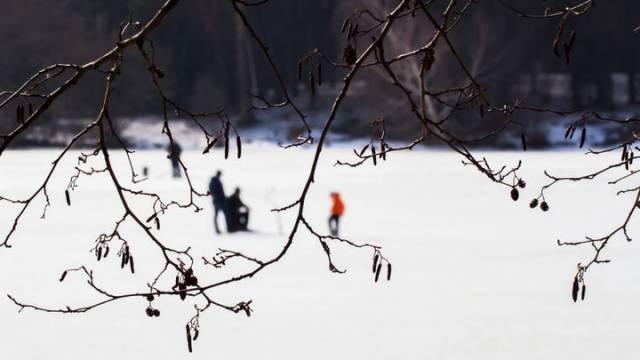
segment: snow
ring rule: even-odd
[[[493,184],[451,152],[422,150],[391,154],[386,161],[354,168],[335,166],[336,160],[355,161],[349,145],[325,148],[306,206],[306,217],[315,230],[326,234],[330,191],[339,191],[347,208],[340,229],[342,236],[355,242],[381,245],[383,254],[393,265],[392,281],[374,282],[371,266],[373,251],[330,242],[334,264],[346,274],[330,273],[326,257],[318,241],[304,229],[299,229],[293,245],[284,258],[251,279],[211,291],[214,300],[230,305],[252,299],[252,317],[212,307],[200,315],[200,335],[191,354],[187,353],[185,327],[201,300],[162,297],[152,302],[163,314],[152,318],[146,316],[147,301],[141,298],[124,299],[81,314],[65,315],[20,309],[7,298],[0,302],[0,336],[5,359],[248,359],[633,359],[637,358],[640,313],[635,311],[640,293],[636,243],[616,238],[602,255],[612,262],[595,266],[586,273],[587,300],[574,303],[569,294],[577,263],[589,261],[593,251],[588,247],[558,247],[556,240],[573,241],[605,234],[621,224],[633,199],[630,193],[616,196],[616,192],[632,185],[601,182],[559,184],[544,193],[552,210],[529,209],[528,203],[548,181],[541,172],[545,169],[556,175],[575,175],[619,155],[586,156],[577,152],[488,152],[483,155],[497,168],[523,160],[522,175],[527,183],[517,203],[510,199],[509,188]],[[99,263],[89,251],[100,233],[110,231],[123,213],[105,176],[80,177],[68,207],[63,194],[78,158],[71,154],[60,165],[47,190],[51,203],[43,220],[44,198],[40,196],[21,221],[9,249],[0,249],[1,290],[27,303],[56,308],[86,305],[102,298],[88,287],[81,272],[70,272],[63,283],[58,280],[63,271],[85,265],[93,271],[96,281],[114,292],[143,291],[163,266],[154,259],[158,254],[133,227],[122,228],[136,259],[136,275],[121,269],[115,253]],[[192,149],[182,153],[194,186],[204,193],[209,177],[220,168],[227,193],[238,185],[251,211],[250,226],[255,232],[215,235],[211,222],[212,210],[209,198],[195,198],[201,212],[173,210],[161,218],[161,230],[154,232],[172,246],[212,256],[219,248],[238,249],[263,258],[276,253],[286,239],[297,208],[283,213],[270,212],[270,208],[286,206],[297,199],[310,167],[312,148],[283,149],[258,143],[245,146],[242,159],[223,159],[220,149],[204,156]],[[49,149],[3,153],[1,163],[0,195],[23,197],[35,188],[56,154]],[[188,202],[186,182],[171,178],[169,161],[163,151],[148,150],[134,153],[134,170],[149,167],[147,187]],[[196,255],[196,273],[219,277],[243,266],[239,261],[222,270],[207,269]],[[1,234],[8,232],[16,206],[0,201]],[[127,165],[121,155],[113,161]],[[87,165],[101,168],[96,161]]]

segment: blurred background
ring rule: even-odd
[[[640,1],[620,0],[613,2],[603,2],[583,16],[573,17],[564,25],[564,33],[577,32],[569,59],[560,58],[553,53],[552,45],[558,29],[558,19],[525,19],[496,1],[474,4],[464,13],[464,18],[449,34],[461,57],[498,104],[524,100],[524,106],[565,111],[576,109],[597,111],[606,115],[626,117],[640,116],[640,77],[636,60],[640,54],[640,36],[633,31],[640,23],[635,15],[640,12]],[[275,76],[263,54],[227,1],[191,0],[179,5],[152,36],[155,61],[166,76],[160,81],[167,97],[196,113],[224,108],[241,129],[278,127],[279,141],[294,139],[303,130],[299,120],[286,109],[271,112],[249,111],[254,105],[263,105],[250,95],[257,95],[273,103],[284,101]],[[40,69],[58,63],[84,64],[95,59],[116,45],[121,24],[129,20],[147,22],[165,1],[159,0],[4,0],[0,20],[4,30],[0,34],[4,57],[0,57],[0,91],[14,91]],[[356,0],[347,2],[334,0],[280,0],[244,9],[246,14],[279,68],[284,84],[307,115],[312,126],[319,127],[334,101],[347,70],[323,61],[323,84],[311,96],[304,66],[302,80],[297,79],[297,63],[316,48],[331,62],[339,63],[347,39],[340,29],[345,18],[360,9],[370,9],[376,16],[395,6],[396,0]],[[334,132],[345,138],[369,135],[371,122],[378,117],[384,117],[389,127],[388,139],[411,140],[421,128],[416,121],[406,121],[410,114],[400,92],[394,91],[379,69],[363,69],[333,127]],[[86,84],[65,94],[28,135],[18,139],[22,145],[61,145],[95,116],[103,99],[104,74],[95,73],[83,80]],[[109,110],[123,133],[134,120],[157,121],[163,111],[146,65],[134,48],[125,55],[122,77],[117,80],[114,106]],[[522,112],[516,116],[525,126],[529,148],[545,149],[561,145],[567,119],[550,113]],[[426,22],[404,21],[396,25],[385,44],[387,57],[402,53],[427,42],[435,29]],[[427,76],[434,89],[444,89],[459,82],[463,74],[442,41],[435,49],[435,64]],[[458,112],[449,124],[462,136],[492,128],[502,119],[500,114],[488,114],[480,121],[477,109]],[[534,15],[575,5],[575,1],[548,1],[510,0],[509,4]],[[618,141],[628,129],[602,129],[590,133],[592,143],[604,145]],[[488,140],[484,145],[496,148],[520,147],[508,131]],[[7,133],[16,123],[12,107],[0,111],[0,132]],[[419,67],[417,58],[414,66],[405,66],[399,71],[406,79],[417,76]],[[368,45],[369,37],[364,35],[355,46],[359,53]],[[435,104],[432,118],[442,116]],[[155,146],[136,141],[137,146]]]

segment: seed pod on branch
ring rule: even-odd
[[[575,303],[577,300],[579,289],[579,282],[577,276],[573,278],[574,279],[572,287],[572,298]]]
[[[524,133],[521,133],[520,138],[523,151],[525,151],[527,150],[527,146],[525,137]]]
[[[425,70],[430,70],[435,60],[434,53],[435,55],[435,51],[432,46],[426,50],[425,55],[424,55],[422,60],[423,64]]]
[[[583,127],[581,132],[581,136],[579,146],[579,148],[582,148],[585,142],[586,136],[586,127]]]
[[[538,206],[538,200],[539,199],[535,198],[531,200],[530,205],[529,203],[530,208],[534,208]]]
[[[392,269],[391,263],[387,263],[387,280],[390,281]]]
[[[359,154],[359,156],[363,156],[364,153],[368,148],[370,144],[369,143],[365,145],[362,149]]]
[[[18,104],[16,107],[16,121],[21,124],[25,123],[24,122],[24,108],[22,104]]]
[[[59,280],[61,283],[64,280],[67,274],[67,273],[66,269],[62,274]]]
[[[569,45],[565,43],[563,46],[563,51],[565,60],[565,64],[568,65],[569,65],[570,61],[570,48],[567,46]]]
[[[241,157],[242,152],[241,139],[239,135],[237,135],[236,138],[237,154],[237,158],[240,159]]]
[[[371,147],[371,151],[373,163],[374,167],[375,166],[377,165],[376,154],[375,146],[372,143]]]
[[[121,268],[124,268],[129,262],[130,253],[129,252],[129,247],[128,245],[124,245],[124,247],[122,251],[121,266]]]
[[[355,50],[352,46],[348,44],[343,50],[343,52],[342,59],[344,63],[351,66],[351,65],[355,64],[355,63],[357,59],[357,55]]]
[[[519,198],[519,192],[517,188],[513,187],[511,190],[510,195],[513,201],[517,201]]]
[[[134,274],[135,272],[134,265],[134,261],[132,256],[129,256],[129,262],[131,273]]]
[[[189,323],[188,325],[187,323],[186,328],[187,340],[188,350],[191,354],[192,350],[192,339],[190,329]]]
[[[179,293],[180,299],[184,301],[185,300],[187,295],[186,288],[187,288],[186,284],[182,283],[181,283],[178,285],[179,289]]]
[[[382,263],[379,263],[376,269],[375,278],[375,282],[377,282],[379,278],[379,276],[381,271]]]
[[[203,154],[205,154],[209,152],[213,146],[217,143],[218,139],[217,137],[211,141],[203,151]]]
[[[193,275],[186,279],[186,284],[189,286],[198,286],[198,279],[197,277]]]
[[[229,131],[229,127],[228,124],[225,128],[224,137],[224,158],[227,159],[228,159],[229,153],[229,135],[228,137]]]
[[[376,254],[373,259],[372,272],[375,273],[377,268],[378,262],[379,257],[378,254]]]
[[[308,77],[309,81],[309,84],[312,96],[313,95],[315,95],[315,84],[314,75],[312,71],[309,71]]]
[[[540,204],[540,209],[545,212],[549,210],[549,206],[547,202],[546,201],[542,201]]]
[[[322,69],[321,64],[322,63],[318,62],[317,67],[317,84],[319,87],[322,83]]]
[[[566,140],[572,132],[574,128],[574,125],[572,124],[568,126],[565,132],[564,137]]]
[[[572,47],[575,40],[576,35],[576,31],[574,30],[573,30],[570,35],[569,40],[567,44],[567,51],[569,51]]]
[[[70,206],[70,195],[69,190],[65,190],[65,196],[67,205]]]
[[[148,218],[147,217],[146,222],[149,222],[154,219],[158,216],[158,213],[153,212],[155,213],[153,214]]]
[[[297,79],[300,80],[301,80],[302,61],[301,61],[297,63]]]
[[[581,293],[581,300],[583,300],[584,301],[586,293],[586,286],[583,282]]]

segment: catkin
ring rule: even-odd
[[[375,146],[372,143],[371,148],[371,149],[373,164],[374,166],[377,165],[376,154]]]
[[[579,283],[577,277],[578,276],[574,277],[574,280],[572,288],[572,297],[574,302],[578,301],[577,300],[578,293],[579,289]]]
[[[191,354],[192,350],[192,339],[189,325],[187,323],[186,328],[187,338],[188,350]]]
[[[203,151],[203,154],[205,154],[209,152],[213,146],[217,143],[218,139],[217,137],[212,140]]]
[[[380,273],[381,271],[382,263],[379,263],[376,270],[375,278],[375,282],[377,282],[379,278]]]
[[[315,83],[314,76],[312,71],[310,71],[308,76],[309,78],[309,84],[312,96],[313,95],[315,95]]]
[[[150,222],[152,220],[157,217],[157,215],[159,214],[156,213],[152,214],[148,219],[147,217],[146,222]]]
[[[390,281],[392,270],[392,268],[391,263],[388,263],[387,266],[387,280]]]

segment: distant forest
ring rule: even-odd
[[[640,102],[638,60],[640,56],[640,35],[632,31],[640,25],[640,0],[599,1],[597,10],[572,20],[566,26],[576,33],[570,59],[557,56],[552,49],[558,23],[554,20],[524,18],[494,0],[481,0],[464,15],[470,18],[450,34],[452,40],[467,51],[461,55],[478,78],[493,93],[511,102],[516,98],[524,99],[531,106],[546,107],[611,109]],[[240,124],[252,124],[252,94],[275,102],[280,101],[273,72],[268,70],[264,56],[226,1],[206,0],[190,0],[179,5],[152,37],[155,51],[153,55],[165,75],[162,80],[170,98],[196,111],[223,108],[239,119]],[[4,54],[0,59],[0,91],[13,91],[40,69],[56,63],[81,63],[90,61],[116,45],[121,22],[131,19],[146,22],[162,4],[163,0],[2,0],[0,43]],[[396,2],[383,0],[273,0],[262,6],[247,9],[247,15],[281,71],[285,84],[305,101],[308,110],[321,110],[330,106],[333,84],[339,83],[346,72],[344,68],[323,64],[323,84],[318,95],[310,101],[305,78],[298,80],[296,63],[315,48],[333,62],[339,63],[346,40],[341,28],[344,19],[359,9],[369,9],[374,14],[381,14]],[[369,127],[373,116],[385,116],[390,122],[399,121],[406,109],[396,108],[393,91],[372,72],[349,96],[352,113],[342,115],[350,119],[337,128],[358,133]],[[137,53],[131,52],[116,87],[128,90],[116,92],[118,108],[111,110],[115,117],[134,117],[160,114],[157,92],[152,91],[149,73]],[[103,88],[87,84],[82,91],[71,92],[57,103],[50,116],[69,119],[93,117],[102,100]],[[433,86],[446,87],[451,72],[446,48],[436,48],[433,76]],[[387,48],[399,54],[414,38],[412,34],[433,30],[425,23],[423,28],[407,27],[390,38],[396,39]],[[545,7],[562,7],[563,1],[512,0],[507,3],[525,11],[542,13]],[[2,121],[16,121],[11,114],[0,114]],[[362,44],[354,44],[365,47],[367,38],[361,37]]]

